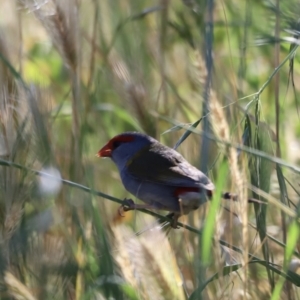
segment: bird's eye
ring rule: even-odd
[[[121,141],[114,141],[113,144],[113,149],[115,149],[119,147],[122,143]]]

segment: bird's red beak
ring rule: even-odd
[[[101,149],[100,149],[96,155],[98,157],[111,157],[111,154],[112,150],[110,145],[108,144],[107,144]]]

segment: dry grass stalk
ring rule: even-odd
[[[135,118],[138,120],[145,132],[152,136],[156,137],[156,128],[152,117],[149,112],[149,105],[150,103],[145,86],[142,82],[141,78],[138,83],[131,75],[126,64],[116,53],[112,53],[109,58],[110,67],[114,76],[116,88],[119,92],[121,97],[126,101],[127,106],[132,112]]]
[[[118,252],[115,256],[120,267],[127,282],[138,291],[142,299],[184,299],[184,295],[182,287],[182,283],[177,264],[168,240],[163,232],[159,229],[155,228],[144,233],[138,239],[128,227],[120,225],[112,228],[116,239],[116,244]]]
[[[44,27],[51,38],[55,46],[64,59],[65,64],[74,71],[76,70],[78,63],[78,39],[77,34],[78,34],[77,6],[76,1],[69,0],[61,1],[52,0],[44,2],[44,1],[37,4],[36,1],[23,0],[19,2],[30,11],[34,13],[34,14]]]
[[[248,251],[248,234],[247,193],[246,185],[245,183],[246,177],[243,170],[245,170],[244,166],[240,167],[238,161],[238,157],[236,149],[232,147],[227,147],[220,145],[221,149],[225,152],[228,159],[230,170],[232,185],[231,191],[235,194],[237,194],[239,200],[238,213],[242,219],[242,226],[243,230],[242,239],[243,250],[244,256],[242,262],[244,269],[243,281],[245,285],[245,293],[247,290],[247,263],[248,259],[247,255]],[[230,134],[229,126],[227,122],[223,107],[222,107],[215,91],[211,87],[209,102],[209,116],[211,120],[210,124],[211,124],[213,131],[217,138],[226,142],[231,142],[232,138]],[[200,54],[196,51],[196,59],[195,66],[198,80],[202,85],[206,82],[207,72],[204,62]],[[232,221],[232,215],[229,220],[231,223],[231,227],[233,226]],[[215,226],[220,227],[220,222]]]
[[[6,271],[4,275],[4,281],[8,290],[9,295],[12,297],[17,300],[34,300],[36,299],[32,294],[29,289],[14,276],[11,272],[7,271]]]
[[[16,87],[15,82],[10,70],[9,70],[7,65],[4,63],[2,59],[0,59],[0,84],[1,82],[0,89],[1,97],[3,97],[3,95],[12,95],[15,91]],[[1,56],[9,62],[10,61],[10,57],[6,42],[4,36],[2,32],[0,32],[0,52]],[[0,109],[1,111],[2,107],[5,103],[5,102],[0,101]],[[9,101],[10,101],[14,100],[9,97]]]
[[[72,133],[71,148],[73,151],[72,156],[74,159],[70,167],[72,180],[77,181],[82,181],[83,169],[81,163],[81,155],[82,155],[80,142],[81,122],[81,110],[80,80],[79,33],[79,28],[78,3],[74,0],[59,1],[53,0],[38,3],[24,0],[22,1],[23,5],[31,11],[41,23],[44,27],[52,40],[53,43],[62,57],[64,63],[70,70],[70,80],[73,98],[72,101]]]

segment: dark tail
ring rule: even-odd
[[[233,194],[229,192],[225,192],[224,194],[223,192],[222,198],[226,200],[238,201],[238,198],[236,194]],[[266,202],[253,198],[248,198],[248,203],[254,203],[263,204],[267,204]]]

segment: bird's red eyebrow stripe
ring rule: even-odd
[[[130,142],[134,140],[134,137],[129,135],[121,135],[113,138],[104,146],[100,149],[96,155],[96,156],[101,157],[111,157],[111,154],[114,149],[114,143],[115,141],[124,142]]]
[[[115,142],[113,141],[126,142],[130,142],[134,140],[134,136],[128,135],[121,135],[117,136],[111,139],[110,142],[111,143]]]

